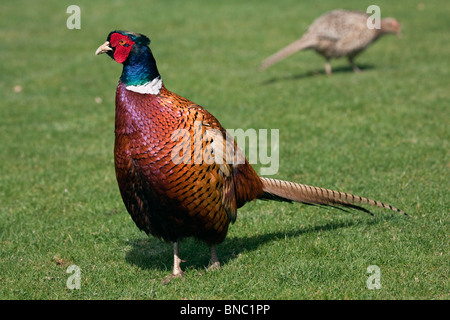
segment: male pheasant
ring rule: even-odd
[[[314,21],[303,36],[286,47],[264,60],[259,70],[264,70],[270,66],[296,52],[307,49],[313,49],[319,54],[326,58],[325,70],[328,75],[332,73],[330,62],[331,58],[347,57],[355,72],[361,71],[354,62],[354,58],[380,37],[387,34],[396,33],[399,37],[401,34],[401,27],[399,22],[393,18],[385,18],[381,20],[379,29],[375,28],[371,29],[367,26],[368,15],[363,12],[343,10],[339,9],[324,14]]]
[[[380,202],[349,194],[285,181],[259,177],[231,137],[214,116],[200,106],[166,89],[162,81],[149,45],[151,41],[144,35],[126,31],[111,31],[106,42],[97,49],[96,54],[106,53],[117,62],[123,64],[123,71],[116,91],[115,136],[114,153],[116,176],[123,201],[134,222],[141,230],[165,241],[174,243],[174,257],[173,276],[182,275],[178,247],[179,241],[187,237],[194,237],[207,243],[211,248],[211,267],[221,267],[216,252],[216,245],[222,242],[226,236],[230,222],[235,222],[238,208],[250,200],[261,199],[327,205],[338,205],[354,207],[353,202],[383,207],[402,213],[399,209]]]

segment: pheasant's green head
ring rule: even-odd
[[[115,60],[117,62],[123,64],[124,68],[120,80],[127,85],[142,85],[155,79],[160,77],[159,73],[157,69],[155,60],[149,47],[150,42],[149,38],[144,35],[138,33],[127,31],[116,30],[109,33],[106,42],[101,45],[96,51],[96,55],[105,53]]]
[[[106,42],[97,49],[96,54],[106,53],[118,63],[123,63],[129,58],[130,54],[137,54],[142,47],[147,47],[150,43],[149,38],[144,35],[128,31],[115,30],[109,33]]]

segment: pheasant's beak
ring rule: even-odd
[[[110,48],[109,45],[110,44],[107,40],[105,43],[98,47],[95,53],[95,55],[98,55],[112,50],[111,46]]]

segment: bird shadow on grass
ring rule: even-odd
[[[227,237],[223,243],[218,246],[218,254],[222,267],[236,258],[241,253],[256,250],[266,243],[292,237],[298,237],[309,233],[326,232],[342,228],[346,228],[356,225],[373,225],[390,218],[382,216],[372,220],[367,220],[355,219],[354,221],[338,222],[333,221],[328,223],[307,228],[273,232],[257,235],[245,237]],[[173,265],[173,245],[169,244],[152,237],[130,239],[127,244],[131,246],[125,257],[127,263],[137,266],[142,269],[152,269],[170,272]],[[210,255],[209,247],[204,243],[194,239],[188,238],[180,242],[180,255],[183,260],[182,266],[183,270],[194,269],[201,271],[206,269],[209,263]]]
[[[325,70],[316,70],[314,71],[309,71],[305,73],[295,74],[284,76],[271,78],[262,82],[262,85],[267,85],[278,82],[283,81],[290,81],[297,80],[314,77],[315,76],[326,76]],[[354,73],[353,69],[350,65],[348,66],[339,66],[332,69],[333,74],[346,73]],[[375,68],[373,65],[365,64],[358,65],[359,69],[363,72],[374,69]]]

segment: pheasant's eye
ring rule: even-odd
[[[124,39],[120,39],[119,41],[119,45],[123,45],[122,46],[126,44],[126,41]]]

